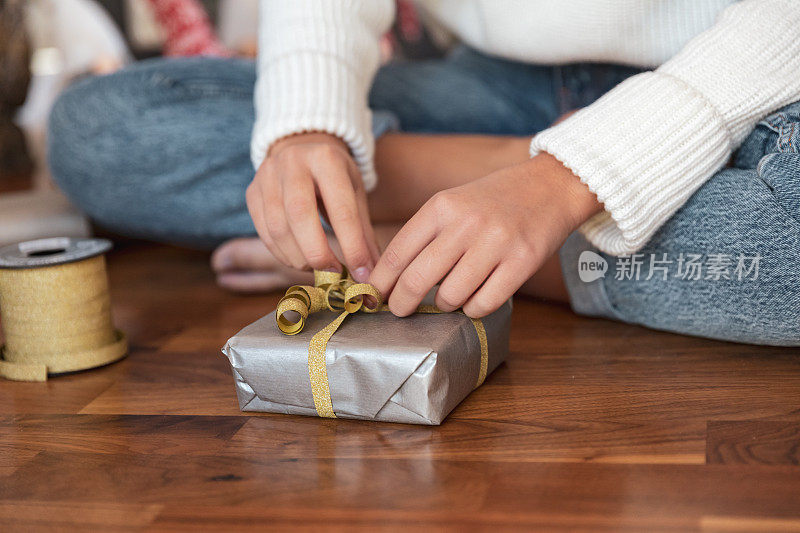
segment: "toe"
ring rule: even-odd
[[[217,248],[212,255],[211,262],[212,269],[217,273],[236,271],[272,271],[278,267],[279,263],[262,242],[257,238],[237,238],[224,243]]]
[[[294,284],[309,284],[313,282],[313,276],[311,272],[297,270],[283,265],[273,256],[262,242],[256,238],[239,238],[226,242],[216,249],[212,255],[211,265],[217,276],[217,282],[221,287],[238,292],[268,292],[276,290],[283,290]]]
[[[284,290],[290,283],[284,275],[274,272],[240,272],[238,273],[228,273],[220,274],[217,278],[217,282],[220,287],[236,292],[247,293],[260,293]]]

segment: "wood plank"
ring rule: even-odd
[[[242,529],[265,527],[272,531],[366,531],[450,531],[457,532],[482,530],[520,531],[621,532],[684,532],[698,529],[696,520],[684,517],[659,517],[637,516],[613,517],[601,514],[541,513],[526,511],[512,513],[485,511],[467,514],[443,511],[380,509],[360,509],[356,512],[346,509],[316,509],[310,513],[306,507],[282,508],[243,506],[217,507],[167,506],[153,522],[151,531],[219,531],[227,528]]]
[[[124,363],[120,362],[101,369],[51,379],[43,383],[37,383],[15,382],[3,380],[0,384],[0,413],[57,413],[70,414],[78,412],[114,383],[114,378],[110,376],[117,371],[116,366]]]
[[[539,423],[519,422],[499,422],[491,420],[460,420],[457,415],[440,427],[411,429],[403,425],[341,421],[322,423],[316,419],[270,415],[249,419],[221,453],[237,455],[257,453],[290,459],[307,457],[330,458],[436,459],[471,461],[581,462],[697,464],[705,463],[704,446],[705,424],[639,424],[559,421],[543,420]]]
[[[714,516],[709,517],[704,517],[701,522],[702,531],[714,532],[766,532],[770,533],[793,532],[800,532],[800,520],[790,519],[755,518],[744,516],[726,516],[722,517]]]
[[[9,500],[0,502],[0,522],[5,532],[45,530],[50,531],[85,531],[89,530],[116,531],[140,531],[152,522],[163,506],[159,504],[148,504],[144,505],[119,503],[71,502],[35,501],[31,500]]]
[[[175,383],[169,386],[157,383],[122,381],[113,385],[79,412],[85,414],[144,414],[191,415],[243,416],[239,409],[231,375],[227,372],[223,379],[213,385],[207,385],[181,381],[181,375],[175,376]]]
[[[732,515],[800,520],[800,478],[795,467],[747,467],[691,465],[649,465],[578,463],[472,462],[437,460],[323,459],[312,457],[290,460],[257,454],[237,457],[194,455],[176,457],[163,454],[101,454],[45,451],[5,479],[0,489],[0,500],[73,501],[142,504],[169,503],[173,505],[218,508],[245,506],[263,508],[266,514],[275,509],[348,510],[356,516],[363,510],[398,510],[438,513],[440,521],[456,513],[467,520],[479,520],[484,513],[542,516],[619,516],[623,509],[664,522],[690,518],[698,526],[703,517]]]
[[[34,454],[43,451],[68,452],[80,452],[98,454],[160,454],[180,456],[199,452],[205,454],[217,452],[222,449],[247,420],[242,417],[202,416],[141,416],[119,415],[20,415],[0,422],[0,440],[18,450],[27,450]]]
[[[768,464],[773,465],[786,464],[800,466],[800,422],[753,420],[746,421],[712,421],[708,423],[706,450],[706,459],[709,464]]]

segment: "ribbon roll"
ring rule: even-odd
[[[336,418],[332,404],[325,360],[325,354],[328,342],[349,315],[359,312],[371,313],[388,310],[388,306],[383,304],[381,294],[374,286],[364,283],[355,283],[346,272],[337,273],[314,271],[315,286],[294,286],[289,288],[279,302],[276,312],[277,325],[284,334],[294,335],[302,331],[309,314],[325,309],[337,312],[341,311],[340,315],[310,339],[308,354],[308,368],[313,400],[318,417]],[[484,325],[480,319],[470,319],[476,331],[480,346],[481,355],[479,371],[475,387],[479,387],[485,380],[488,368],[488,341]],[[417,308],[416,313],[431,314],[445,313],[435,306],[423,305]],[[367,295],[377,301],[374,307],[367,306],[364,299]],[[287,315],[293,311],[300,317],[294,321]]]
[[[112,324],[104,252],[111,248],[109,240],[56,238],[25,242],[0,249],[0,312],[5,343],[0,349],[0,376],[13,380],[28,381],[45,381],[48,375],[88,369],[104,365],[125,357],[128,344],[123,333],[114,329]]]

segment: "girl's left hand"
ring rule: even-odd
[[[388,299],[389,308],[395,315],[405,316],[414,312],[425,296],[437,283],[441,283],[435,298],[436,305],[446,312],[462,307],[467,316],[478,318],[489,314],[498,308],[556,252],[568,235],[602,208],[595,195],[574,174],[550,154],[541,153],[524,163],[500,170],[468,184],[443,191],[432,197],[397,234],[381,256],[368,280]]]

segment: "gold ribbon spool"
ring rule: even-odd
[[[279,302],[276,312],[277,325],[284,334],[294,335],[303,330],[308,314],[327,308],[332,311],[342,311],[340,315],[312,337],[309,343],[308,360],[309,377],[315,408],[319,417],[337,418],[333,410],[325,360],[325,354],[328,342],[349,315],[359,312],[371,313],[381,311],[388,311],[388,306],[382,303],[382,296],[374,286],[364,283],[355,283],[349,276],[345,269],[342,273],[314,271],[315,286],[291,286]],[[488,369],[488,339],[481,319],[471,319],[480,343],[481,357],[475,388],[479,387],[485,380]],[[434,314],[445,312],[432,305],[422,305],[417,308],[416,312]],[[364,302],[365,295],[375,299],[376,305],[370,309]],[[296,312],[299,317],[295,322],[286,315],[290,312]]]
[[[10,380],[27,381],[46,381],[48,375],[84,370],[105,365],[123,358],[127,352],[127,340],[124,334],[113,327],[104,253],[112,247],[109,241],[101,239],[50,238],[31,241],[0,248],[0,320],[6,343],[0,349],[0,376]]]

